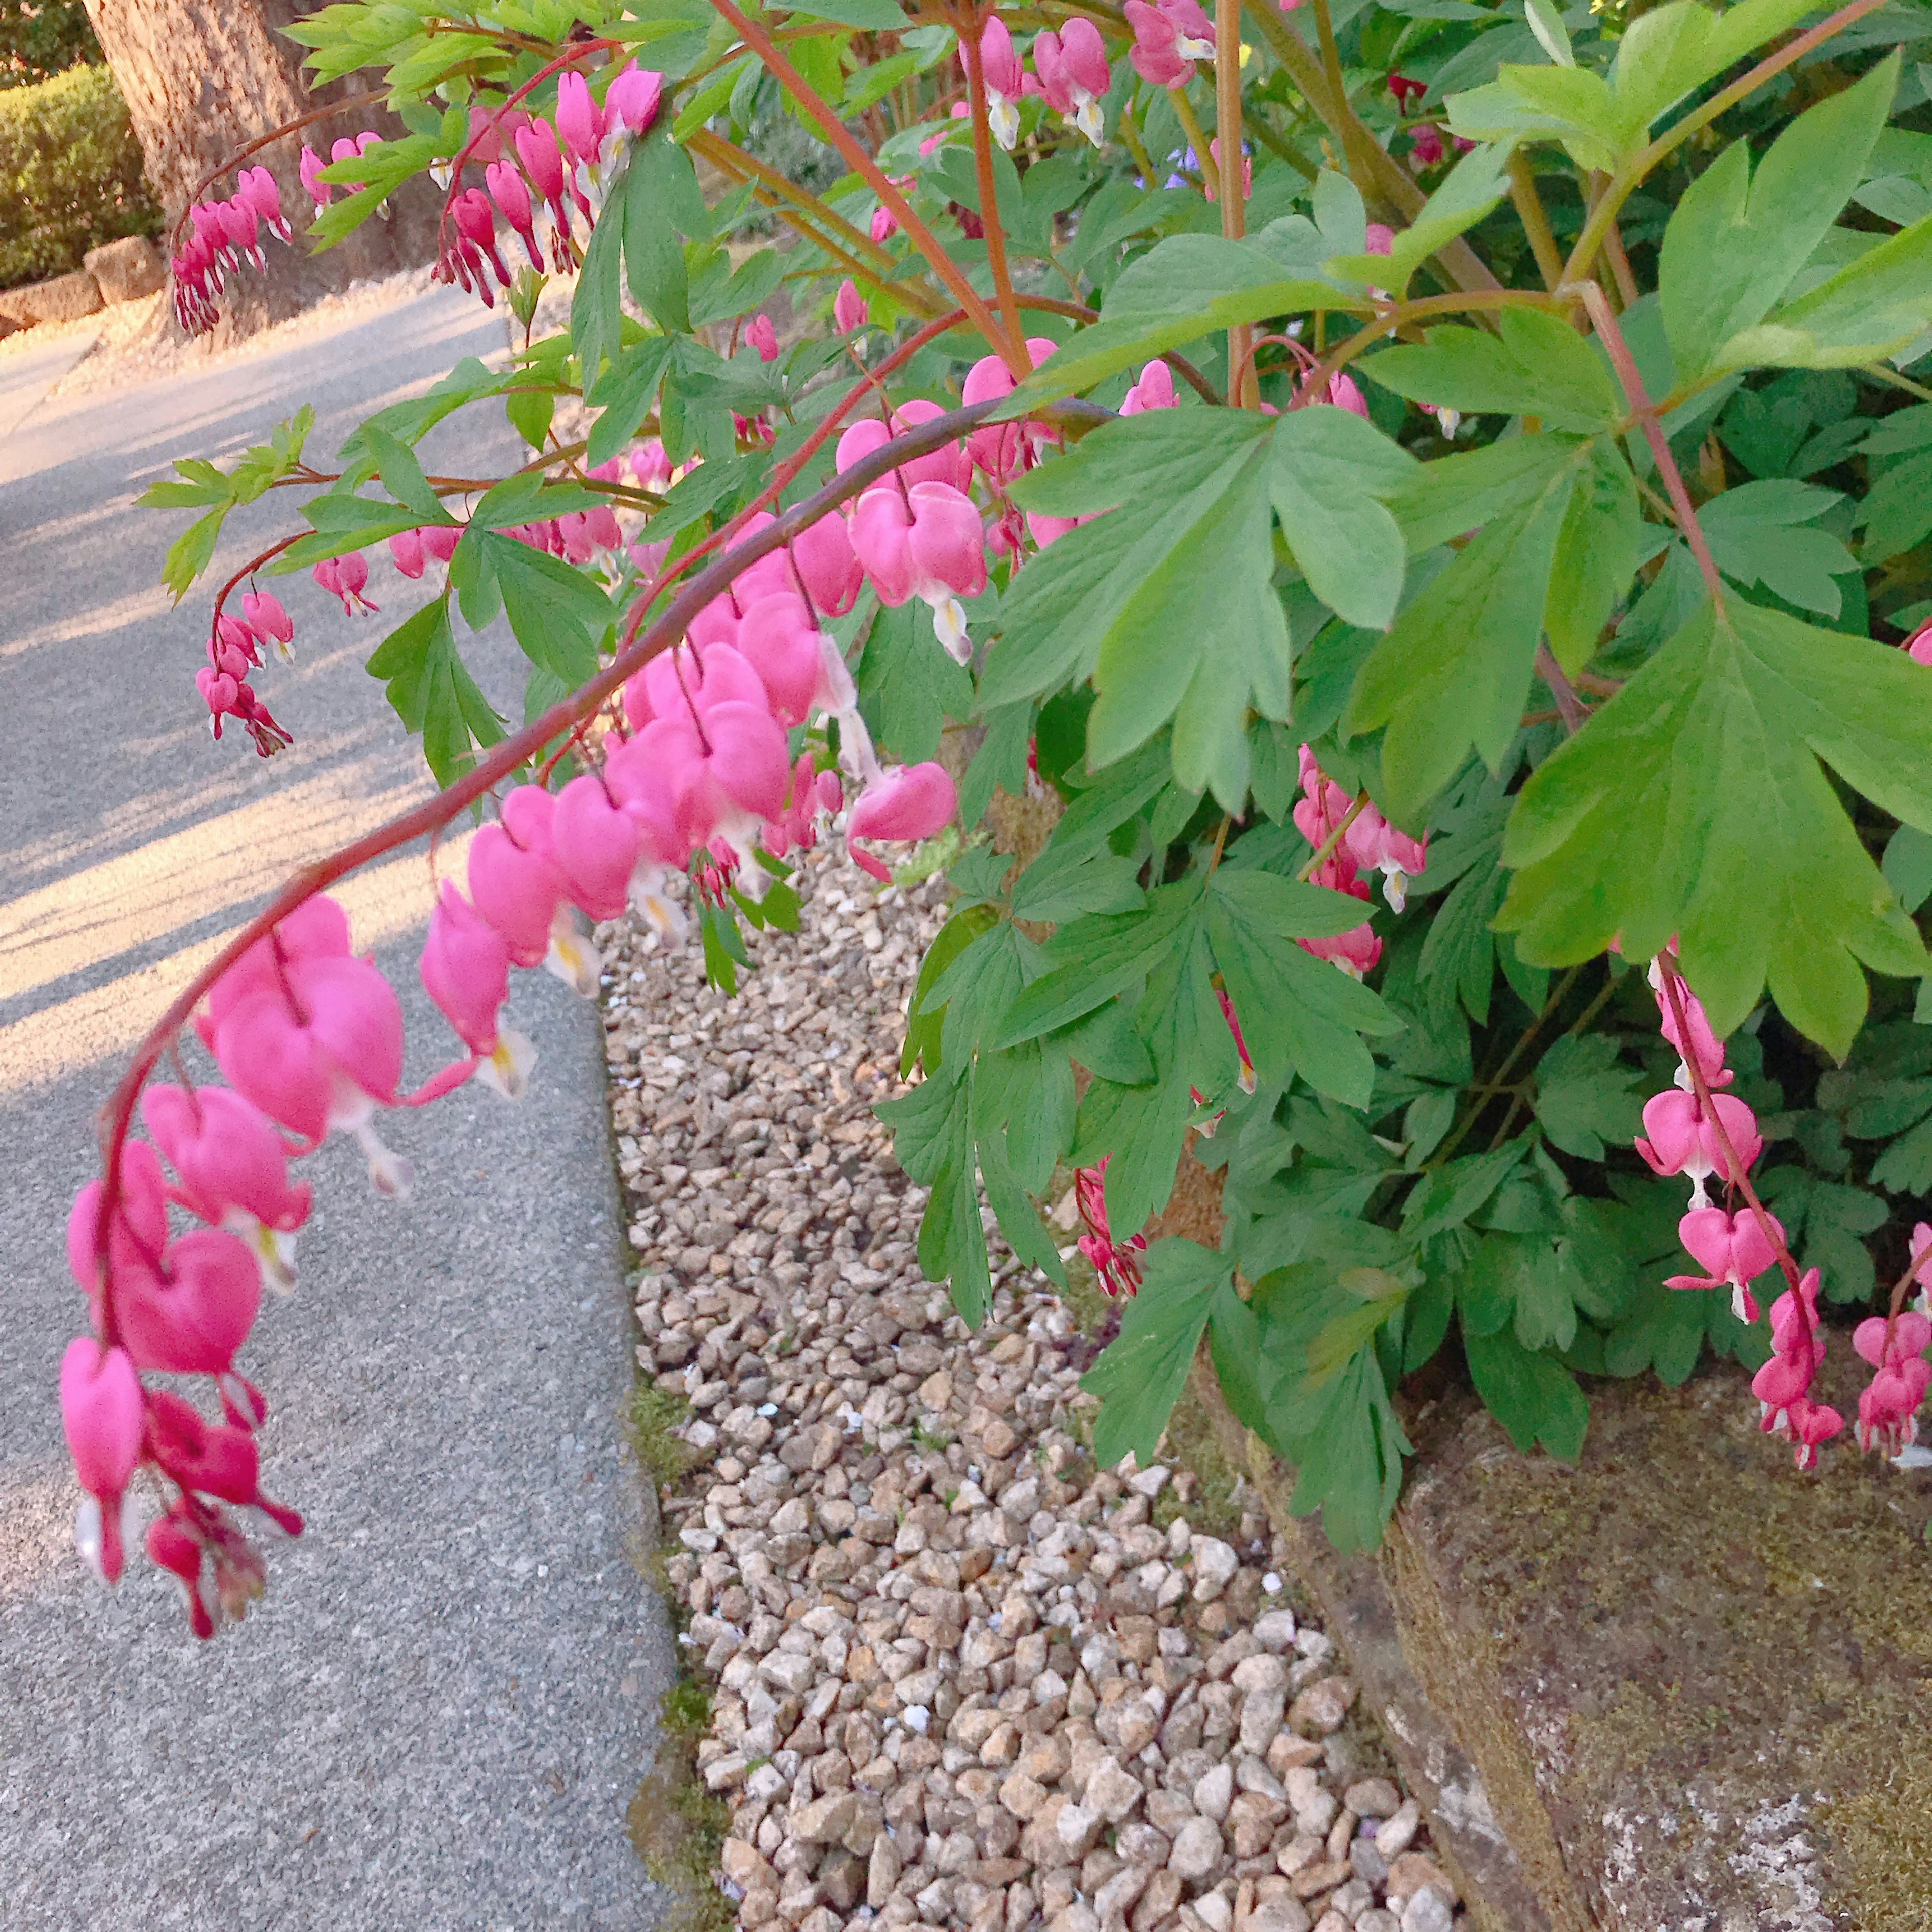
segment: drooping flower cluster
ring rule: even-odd
[[[260,270],[266,266],[261,235],[263,228],[284,244],[292,241],[290,226],[283,212],[279,186],[267,167],[257,166],[240,171],[232,198],[195,203],[187,210],[190,234],[184,246],[170,259],[173,314],[184,333],[194,336],[212,328],[218,317],[219,298],[228,275],[247,266]]]
[[[1078,1210],[1086,1230],[1077,1240],[1078,1250],[1095,1270],[1103,1291],[1111,1298],[1132,1297],[1142,1280],[1137,1258],[1148,1245],[1143,1234],[1136,1232],[1123,1242],[1115,1242],[1109,1226],[1105,1198],[1105,1172],[1112,1156],[1109,1154],[1096,1166],[1076,1169],[1074,1187]]]
[[[1306,742],[1298,750],[1302,798],[1293,808],[1294,824],[1322,859],[1310,876],[1312,883],[1369,901],[1371,890],[1363,873],[1381,873],[1384,896],[1392,910],[1400,912],[1406,904],[1407,880],[1426,868],[1426,838],[1418,841],[1390,825],[1366,798],[1358,803],[1324,773]],[[1300,939],[1295,943],[1316,957],[1328,960],[1359,980],[1372,970],[1381,956],[1382,942],[1366,922],[1338,936]]]
[[[272,717],[248,682],[251,672],[261,666],[264,650],[272,650],[284,663],[292,662],[293,625],[278,599],[271,592],[250,591],[242,597],[240,616],[218,613],[208,645],[208,662],[196,673],[196,686],[208,709],[212,734],[219,740],[225,718],[233,717],[250,734],[262,756],[270,755],[293,742],[292,737]]]
[[[1820,1444],[1842,1432],[1844,1418],[1810,1393],[1826,1348],[1816,1306],[1821,1278],[1815,1267],[1799,1275],[1787,1252],[1783,1226],[1758,1202],[1747,1178],[1763,1146],[1754,1112],[1741,1098],[1720,1091],[1734,1079],[1701,1004],[1671,966],[1653,960],[1649,973],[1665,1038],[1680,1056],[1674,1087],[1647,1102],[1636,1150],[1659,1174],[1684,1174],[1694,1182],[1690,1207],[1679,1223],[1680,1238],[1705,1272],[1669,1277],[1667,1286],[1679,1290],[1730,1290],[1736,1318],[1755,1323],[1760,1312],[1750,1284],[1775,1265],[1783,1268],[1789,1286],[1771,1306],[1772,1357],[1752,1378],[1765,1431],[1787,1436],[1800,1470],[1814,1466]],[[1916,1440],[1916,1417],[1932,1376],[1924,1352],[1932,1343],[1932,1322],[1920,1310],[1864,1321],[1855,1332],[1854,1348],[1876,1372],[1859,1400],[1857,1436],[1862,1449],[1882,1447],[1894,1454]],[[1913,1232],[1919,1280],[1932,1276],[1932,1226],[1921,1223]],[[1712,1177],[1744,1200],[1735,1210],[1711,1202],[1706,1185]]]
[[[1019,126],[1018,102],[1027,95],[1036,96],[1097,147],[1105,135],[1102,103],[1112,82],[1103,40],[1092,22],[1077,14],[1035,35],[1030,50],[1034,71],[1028,72],[1003,20],[994,13],[982,32],[980,52],[991,132],[1002,148],[1011,152],[1017,142]]]
[[[630,64],[612,73],[598,100],[584,75],[573,69],[560,76],[553,119],[545,119],[520,107],[473,110],[466,155],[482,169],[485,186],[467,188],[453,196],[448,206],[449,229],[436,271],[439,278],[459,284],[494,307],[491,280],[507,289],[516,278],[496,243],[498,221],[515,233],[533,270],[567,274],[577,265],[572,214],[593,220],[632,143],[650,130],[661,105],[662,76]]]

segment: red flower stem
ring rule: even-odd
[[[998,320],[908,200],[841,122],[836,113],[805,81],[763,29],[729,0],[711,0],[715,10],[730,23],[748,50],[758,55],[768,71],[799,102],[823,131],[827,141],[867,183],[892,214],[900,228],[991,346],[1000,352],[1017,382],[1031,373],[1019,344],[1006,342]]]
[[[190,191],[182,212],[170,231],[170,250],[177,252],[182,230],[188,218],[188,212],[208,188],[255,153],[290,134],[334,114],[386,100],[387,90],[380,89],[324,104],[283,124],[244,144],[200,178]]]
[[[1580,292],[1598,335],[1600,338],[1664,482],[1676,519],[1690,550],[1718,616],[1722,617],[1725,608],[1722,583],[1682,476],[1632,357],[1600,285],[1587,280],[1574,286]]]
[[[242,581],[271,559],[289,548],[310,532],[299,532],[278,541],[251,559],[224,584],[215,596],[211,616],[211,641],[218,634],[218,620],[226,598]]]
[[[110,1231],[118,1201],[121,1156],[140,1090],[162,1054],[214,982],[254,944],[311,897],[350,872],[419,837],[438,833],[466,808],[552,741],[590,716],[642,665],[680,637],[692,620],[752,563],[788,543],[804,530],[906,462],[938,449],[996,411],[1006,399],[997,398],[946,413],[902,434],[842,473],[700,572],[648,628],[593,679],[491,750],[465,776],[432,799],[295,874],[266,907],[193,977],[146,1036],[98,1118],[104,1176],[95,1219],[95,1240],[100,1265],[103,1327],[110,1340],[114,1330],[111,1285],[106,1276]],[[1107,414],[1085,405],[1060,404],[1056,409],[1097,422]]]
[[[998,211],[992,165],[992,146],[986,100],[977,8],[968,4],[962,8],[953,22],[967,74],[976,178],[988,266],[1008,344],[1000,352],[1017,380],[1023,380],[1022,368],[1015,364],[1015,354],[1029,373],[1030,366],[1007,262],[1005,239]]]
[[[1703,1072],[1694,1052],[1686,1051],[1680,1055],[1690,1077],[1700,1112],[1711,1124],[1716,1142],[1729,1171],[1725,1179],[1740,1190],[1763,1238],[1773,1250],[1795,1301],[1798,1301],[1798,1270],[1776,1223],[1768,1214],[1748,1178],[1714,1105]],[[1667,952],[1657,956],[1660,973],[1681,1041],[1689,1042],[1692,1037],[1688,1027],[1682,976]]]

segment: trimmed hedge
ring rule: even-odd
[[[161,218],[142,174],[142,156],[118,88],[106,67],[82,65],[35,86],[0,89],[0,289],[78,269],[86,249],[128,235],[158,233]]]

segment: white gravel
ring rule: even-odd
[[[683,1642],[716,1694],[699,1772],[732,1809],[718,1877],[745,1927],[825,1932],[860,1924],[1030,1932],[1446,1932],[1465,1923],[1414,1803],[1388,1778],[1329,1639],[1286,1608],[1263,1518],[1245,1514],[1228,1542],[1190,1526],[1202,1492],[1186,1470],[1097,1470],[1082,1446],[1084,1340],[1046,1281],[997,1246],[993,1313],[974,1334],[919,1274],[914,1244],[924,1195],[898,1171],[871,1106],[895,1090],[904,1005],[921,952],[944,916],[940,885],[880,893],[844,861],[818,854],[800,874],[808,897],[800,934],[747,935],[758,970],[733,1002],[705,989],[694,952],[665,957],[625,922],[606,928],[607,1036],[626,1214],[644,1270],[638,1298],[642,1370],[692,1404],[680,1432],[700,1460],[663,1499],[670,1574],[690,1620]]]

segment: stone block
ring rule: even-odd
[[[80,320],[100,310],[104,305],[100,287],[92,274],[82,269],[62,277],[0,292],[0,317],[23,328]]]
[[[86,271],[94,278],[104,302],[110,305],[140,299],[158,292],[166,283],[166,259],[155,243],[146,237],[132,236],[87,250],[83,258]]]

